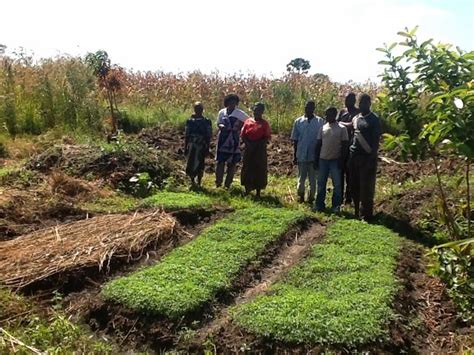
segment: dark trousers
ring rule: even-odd
[[[350,187],[350,175],[349,160],[347,160],[344,165],[343,169],[342,170],[341,181],[342,195],[344,199],[346,204],[350,204],[352,201],[352,197]]]
[[[232,184],[236,168],[236,164],[235,163],[225,162],[217,162],[216,167],[216,186],[219,187],[221,186],[224,179],[225,170],[226,164],[227,166],[227,170],[225,179],[225,183],[224,183],[226,188],[230,188],[231,184]]]
[[[349,162],[350,170],[350,184],[351,192],[355,208],[355,215],[358,217],[362,217],[366,220],[373,218],[373,212],[375,189],[377,166],[377,157],[366,155],[356,155],[351,157]]]

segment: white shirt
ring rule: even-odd
[[[239,121],[244,122],[249,116],[243,111],[238,108],[235,108],[230,115],[227,115],[227,108],[224,108],[219,111],[217,118],[217,125],[223,123],[223,119],[226,117],[234,117],[238,119]]]
[[[310,120],[306,116],[301,116],[295,120],[292,131],[291,138],[293,141],[297,141],[297,147],[296,158],[298,163],[307,162],[314,162],[315,160],[316,141],[319,132],[325,121],[320,117],[316,116]]]

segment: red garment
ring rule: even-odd
[[[263,139],[271,139],[271,129],[269,123],[264,119],[257,121],[253,118],[248,118],[245,122],[241,131],[241,136],[250,140],[255,141]]]

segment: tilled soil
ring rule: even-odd
[[[241,304],[267,291],[270,286],[285,275],[289,269],[301,261],[307,255],[314,244],[319,242],[323,237],[326,227],[318,223],[314,223],[300,235],[296,235],[293,240],[283,246],[270,264],[260,271],[260,277],[255,279],[252,285],[242,290],[242,291],[229,306],[224,307],[200,329],[192,340],[184,340],[176,346],[181,350],[200,352],[206,350],[204,345],[208,339],[219,339],[220,343],[225,344],[225,348],[220,350],[224,352],[227,351],[237,352],[239,346],[245,343],[252,349],[252,344],[248,343],[248,339],[236,337],[234,333],[228,331],[233,329],[229,313],[230,307]]]
[[[180,162],[184,165],[185,160],[184,151],[184,132],[180,132],[172,129],[156,127],[151,129],[145,129],[139,134],[138,138],[149,145],[160,151],[166,151],[171,156],[173,160]],[[273,135],[267,149],[268,153],[268,164],[269,174],[279,176],[292,175],[294,170],[292,161],[293,159],[293,148],[292,143],[289,137],[284,135]],[[217,136],[215,135],[211,141],[210,154],[206,159],[206,172],[210,174],[215,172],[215,158]]]
[[[339,347],[328,347],[309,345],[288,344],[250,334],[232,323],[225,309],[219,317],[197,333],[199,342],[191,343],[186,349],[200,352],[213,349],[220,353],[244,353],[250,349],[252,353],[261,354],[277,353],[286,354],[315,354],[327,352],[341,354],[359,352],[396,354],[400,353],[449,354],[459,353],[460,347],[469,345],[469,335],[473,332],[468,328],[462,328],[456,321],[456,314],[454,306],[445,293],[445,287],[439,279],[428,275],[426,270],[425,249],[411,241],[405,241],[401,250],[396,273],[402,287],[394,302],[394,307],[397,317],[390,325],[390,341],[382,344],[369,344],[358,349]],[[236,299],[236,303],[247,298],[247,295],[253,297],[255,288],[251,288]],[[263,285],[262,292],[267,288]]]
[[[394,303],[394,308],[399,316],[391,325],[391,344],[387,347],[393,352],[424,353],[438,354],[459,353],[461,344],[468,345],[469,328],[457,323],[456,309],[446,293],[446,287],[439,278],[430,276],[427,271],[426,249],[410,241],[405,241],[401,249],[397,272],[397,276],[403,286]],[[474,346],[472,337],[470,346]]]
[[[230,289],[216,296],[216,301],[206,305],[199,311],[186,317],[177,323],[162,317],[141,314],[125,309],[121,306],[107,303],[103,303],[94,299],[87,319],[90,325],[98,331],[118,339],[128,349],[140,350],[149,349],[158,352],[174,348],[182,339],[187,338],[187,331],[204,327],[209,327],[209,323],[214,319],[220,319],[224,320],[227,307],[232,304],[240,297],[250,297],[264,289],[271,282],[303,256],[306,251],[315,240],[321,236],[323,226],[313,227],[311,236],[306,234],[302,230],[306,230],[310,222],[309,220],[290,230],[277,241],[268,247],[262,255],[258,258],[258,262],[248,265]]]

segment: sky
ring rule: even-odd
[[[106,50],[113,62],[129,69],[140,70],[183,72],[198,70],[207,73],[217,70],[222,73],[237,73],[280,76],[284,73],[287,64],[292,58],[303,57],[311,62],[311,73],[323,73],[338,82],[376,80],[382,69],[377,63],[384,55],[374,49],[397,40],[396,32],[419,25],[418,36],[422,39],[433,38],[437,41],[454,44],[468,51],[474,50],[474,0],[270,0],[237,0],[233,1],[211,0],[61,0],[3,0],[1,5],[0,24],[0,44],[7,45],[7,53],[22,47],[34,53],[35,58],[52,57],[60,54],[81,55],[101,49]]]

